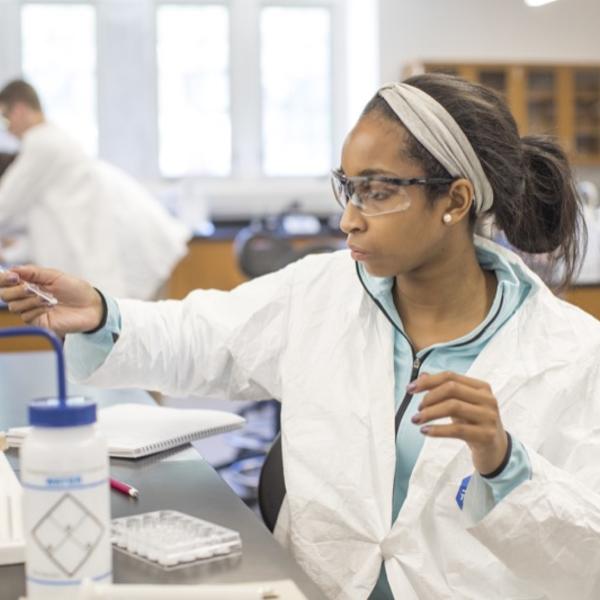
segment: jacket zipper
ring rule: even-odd
[[[398,331],[406,340],[411,350],[413,362],[411,374],[409,383],[413,381],[418,377],[420,369],[427,357],[435,348],[428,350],[421,358],[417,356],[411,341],[405,333],[397,327],[393,320],[379,301],[371,293],[365,284],[360,273],[358,261],[356,264],[356,271],[361,284],[371,299],[380,309],[396,331]],[[403,417],[413,396],[413,394],[407,392],[402,401],[395,415],[395,433],[397,434]],[[503,302],[503,295],[500,299],[498,308],[488,324],[478,334],[467,340],[452,347],[457,347],[465,345],[472,342],[481,337],[491,324],[493,323],[500,312]]]
[[[407,392],[404,397],[395,415],[395,433],[397,434],[403,417],[412,399],[413,395],[412,393]],[[415,355],[414,348],[410,344],[413,355],[413,364],[410,378],[410,382],[414,381],[418,377],[420,369],[425,360],[432,350],[430,350],[420,358]]]

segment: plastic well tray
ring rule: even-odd
[[[240,553],[242,545],[240,536],[238,532],[204,520],[177,511],[163,510],[127,517],[112,519],[112,542],[118,549],[167,569],[174,568],[210,559]]]

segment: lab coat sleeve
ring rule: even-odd
[[[490,490],[486,484],[474,478],[470,483],[465,498],[463,514],[467,530],[518,576],[529,581],[543,591],[550,600],[573,598],[580,600],[597,600],[600,596],[600,468],[597,463],[600,452],[600,427],[593,412],[586,412],[581,403],[577,403],[581,415],[577,425],[569,426],[562,450],[555,453],[561,466],[556,466],[534,449],[524,444],[531,464],[532,478],[516,487],[487,514],[479,520],[474,499]],[[597,395],[585,394],[585,403],[596,403]],[[564,422],[577,422],[567,418]]]
[[[457,502],[462,511],[463,508],[463,489],[470,489],[469,518],[473,521],[477,521],[483,518],[497,504],[515,488],[531,478],[531,464],[524,445],[512,435],[511,454],[508,462],[503,471],[493,478],[483,477],[476,471],[469,478],[465,479],[459,488],[457,497]]]
[[[107,307],[107,316],[105,325],[93,333],[82,333],[70,334],[66,336],[64,348],[69,377],[73,379],[83,380],[91,375],[106,360],[119,336],[121,327],[121,317],[117,303],[110,295],[103,294]]]
[[[121,332],[114,346],[100,367],[88,377],[74,379],[82,382],[105,387],[137,387],[179,396],[196,395],[207,397],[252,400],[280,398],[280,361],[285,344],[291,284],[296,265],[292,264],[282,270],[248,282],[229,292],[214,290],[195,290],[182,301],[169,300],[155,303],[132,300],[118,301],[121,318]]]

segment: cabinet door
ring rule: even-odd
[[[576,68],[573,73],[574,89],[574,147],[575,159],[580,163],[597,163],[600,159],[600,68]]]
[[[506,68],[502,67],[478,67],[476,75],[476,80],[483,85],[493,89],[501,94],[506,100],[508,88],[508,72]]]
[[[532,67],[527,69],[525,79],[526,117],[526,130],[528,134],[536,134],[558,136],[558,107],[557,76],[556,69],[549,67]]]
[[[482,84],[499,92],[506,103],[515,120],[518,129],[522,135],[527,129],[527,117],[525,83],[525,69],[519,65],[508,65],[504,66],[493,66],[477,67],[475,75],[475,80]]]

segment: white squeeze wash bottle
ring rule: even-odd
[[[53,344],[58,358],[59,398],[37,400],[29,404],[29,419],[32,429],[25,439],[20,452],[21,481],[23,489],[23,513],[25,544],[25,564],[28,600],[69,598],[85,578],[105,583],[112,582],[112,552],[110,540],[110,518],[107,444],[96,428],[96,404],[83,398],[67,398],[61,342],[51,332],[37,328],[27,328],[28,332],[47,337]]]

